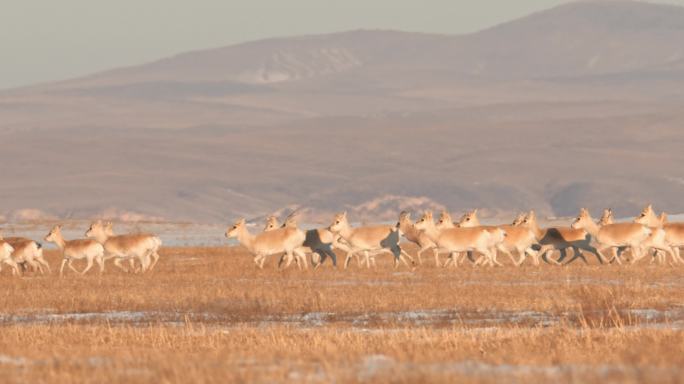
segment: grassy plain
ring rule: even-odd
[[[516,382],[543,381],[554,382],[681,382],[684,359],[684,303],[682,269],[665,266],[601,266],[577,262],[567,266],[474,268],[469,265],[446,269],[434,267],[429,259],[416,269],[392,268],[389,258],[378,257],[378,269],[334,269],[328,264],[317,270],[276,270],[273,257],[263,271],[255,268],[243,248],[165,248],[156,271],[143,275],[124,274],[108,264],[104,276],[93,271],[84,277],[68,273],[64,278],[27,274],[21,278],[12,277],[6,268],[0,274],[0,380],[4,382],[227,382],[288,382],[414,382],[419,381]],[[58,267],[59,255],[51,251],[46,255],[54,268]]]

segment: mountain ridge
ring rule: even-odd
[[[64,82],[0,92],[0,174],[6,177],[0,190],[0,215],[20,218],[16,212],[42,212],[47,216],[93,216],[108,212],[126,212],[147,217],[217,222],[235,214],[255,217],[290,206],[306,206],[324,216],[347,206],[368,218],[385,218],[388,212],[409,202],[427,201],[456,210],[481,206],[496,216],[534,207],[547,216],[567,216],[582,206],[597,209],[612,205],[624,217],[651,200],[669,211],[684,212],[682,180],[679,123],[684,117],[684,56],[679,57],[684,39],[684,8],[622,1],[594,2],[564,5],[472,34],[456,36],[365,30],[297,38],[277,38],[190,53]],[[385,196],[401,196],[380,205],[372,203]],[[587,26],[577,23],[591,13]],[[665,29],[653,21],[666,18]]]

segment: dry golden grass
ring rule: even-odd
[[[104,275],[35,276],[13,278],[5,268],[0,275],[0,379],[4,382],[91,382],[114,381],[138,382],[313,381],[364,382],[466,381],[477,382],[522,381],[606,382],[679,381],[684,357],[682,268],[642,265],[634,267],[584,265],[527,267],[440,269],[427,264],[414,270],[392,268],[389,258],[379,257],[377,269],[336,270],[327,265],[318,270],[276,270],[274,257],[263,271],[255,268],[250,258],[241,248],[166,248],[156,270],[146,275],[122,274],[109,263]],[[47,254],[53,268],[58,267],[58,255],[53,252]]]

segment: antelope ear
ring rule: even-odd
[[[347,217],[347,211],[345,211],[342,213],[342,217],[345,218]]]
[[[431,219],[432,217],[433,219],[433,212],[431,211],[426,211],[425,216]]]
[[[244,218],[239,218],[237,222],[237,224],[242,225],[244,225],[246,223],[246,219]]]
[[[652,204],[648,204],[646,208],[646,209],[650,211],[653,210]]]
[[[474,208],[476,209],[473,209],[472,214],[475,215],[477,214],[478,210],[478,208]]]

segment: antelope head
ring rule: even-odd
[[[226,239],[227,238],[236,238],[239,234],[241,230],[245,228],[246,224],[246,222],[244,218],[240,218],[239,220],[235,222],[232,226],[228,228],[225,234]]]
[[[439,217],[437,222],[436,225],[437,228],[445,228],[452,227],[453,225],[453,221],[451,216],[449,212],[445,210],[442,210]]]
[[[59,225],[55,225],[51,230],[45,237],[44,240],[48,242],[54,242],[54,243],[58,242],[58,240],[63,238],[61,232],[61,226]]]
[[[512,223],[511,225],[514,226],[518,226],[522,225],[526,217],[525,213],[519,213],[515,218]]]
[[[458,227],[464,227],[475,226],[479,225],[479,220],[477,217],[477,209],[474,209],[473,211],[467,212],[462,216],[457,224]],[[477,223],[475,224],[473,226],[473,223]]]
[[[582,207],[579,214],[572,224],[571,227],[575,229],[583,229],[588,227],[590,223],[593,223],[592,219],[587,209]]]
[[[612,224],[614,221],[613,216],[612,209],[608,208],[609,209],[604,209],[603,213],[598,223],[600,226]]]
[[[420,219],[418,219],[414,225],[416,229],[423,230],[427,228],[430,224],[434,224],[432,211],[426,211]]]
[[[278,220],[275,216],[271,215],[266,220],[265,227],[264,225],[263,231],[268,231],[279,228]]]
[[[534,210],[531,210],[524,218],[521,224],[529,227],[533,227],[537,225],[537,223],[536,214]]]
[[[329,230],[334,233],[338,233],[344,229],[344,228],[349,226],[349,224],[347,218],[347,212],[345,211],[346,212],[339,213],[335,215],[333,220],[330,226],[329,225]]]
[[[93,222],[85,233],[86,238],[96,238],[101,236],[105,234],[105,226],[103,222],[100,220],[95,221],[97,222]]]
[[[638,217],[634,219],[634,222],[645,225],[651,226],[655,226],[660,223],[659,219],[656,215],[651,204],[650,204],[644,208]]]

